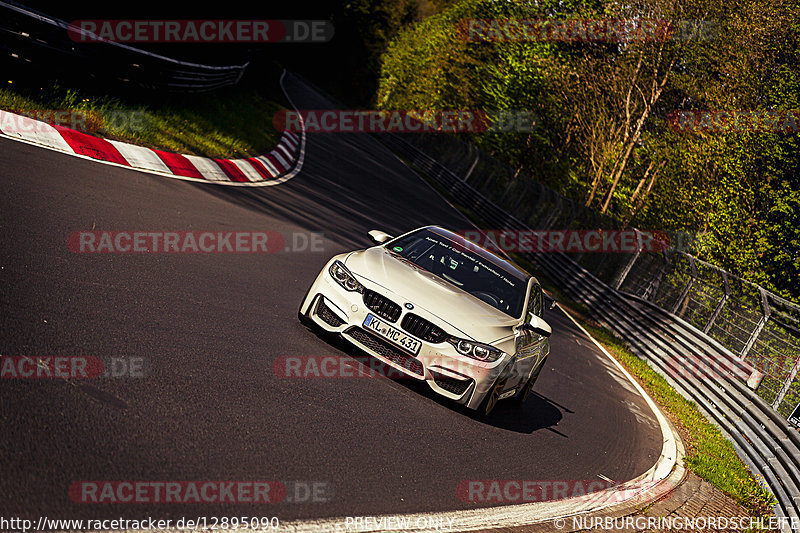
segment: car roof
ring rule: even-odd
[[[521,267],[509,259],[504,258],[472,241],[459,234],[438,226],[429,226],[420,229],[427,229],[436,234],[458,244],[469,243],[468,249],[473,252],[481,258],[505,270],[509,273],[515,275],[522,280],[527,281],[533,276]]]

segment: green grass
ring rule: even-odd
[[[12,80],[6,80],[0,88],[0,109],[38,118],[37,112],[67,110],[81,112],[79,123],[84,131],[101,137],[128,142],[142,146],[174,152],[221,158],[240,157],[259,155],[272,149],[281,135],[273,126],[273,118],[276,112],[289,107],[277,81],[258,90],[247,87],[232,87],[206,94],[192,94],[180,96],[150,97],[95,95],[75,87],[63,87],[57,83],[44,87],[22,87]]]

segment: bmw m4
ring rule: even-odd
[[[428,225],[395,238],[376,230],[369,232],[377,246],[338,255],[330,259],[311,286],[299,309],[300,319],[344,339],[407,376],[425,382],[438,394],[485,415],[489,414],[500,400],[510,398],[522,404],[536,381],[549,353],[550,326],[543,320],[544,302],[542,289],[536,278],[512,262],[444,228]]]

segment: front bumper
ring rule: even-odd
[[[331,278],[326,265],[309,290],[299,312],[310,319],[316,326],[330,333],[338,334],[347,341],[394,369],[389,375],[401,375],[427,383],[432,390],[438,394],[473,409],[478,407],[507,364],[510,357],[506,354],[495,362],[484,362],[461,355],[447,340],[437,343],[427,342],[402,329],[401,324],[408,311],[404,306],[407,301],[399,295],[360,277],[359,281],[366,289],[376,292],[400,306],[402,314],[394,321],[381,318],[393,327],[419,340],[421,347],[419,353],[415,355],[373,332],[362,327],[368,314],[379,316],[374,309],[370,309],[361,293],[347,291]],[[446,330],[447,326],[434,316],[423,309],[415,308],[412,313]]]

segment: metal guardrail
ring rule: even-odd
[[[686,397],[696,402],[701,411],[729,437],[738,453],[758,479],[772,491],[776,498],[775,516],[798,520],[800,509],[800,436],[772,406],[738,378],[742,371],[742,359],[708,334],[712,327],[698,329],[693,321],[674,314],[664,309],[647,296],[665,293],[651,290],[643,297],[635,294],[625,295],[563,252],[546,253],[525,253],[525,257],[537,265],[570,296],[586,304],[597,321],[621,336],[636,355],[644,359]],[[416,145],[395,134],[378,135],[382,142],[426,175],[460,204],[466,206],[489,226],[496,229],[531,230],[529,226],[499,206],[466,180],[451,171]],[[645,286],[645,266],[635,267],[640,258],[614,258],[623,265],[621,269],[605,269],[605,278],[616,276],[616,287],[630,285]],[[542,227],[556,227],[558,214],[543,208],[540,217],[550,217],[550,224]],[[721,310],[731,297],[729,288],[723,292],[727,299],[715,307],[717,322],[723,316]],[[679,296],[685,300],[692,291],[682,287]],[[618,276],[626,267],[628,272],[623,280]],[[722,369],[729,369],[730,375],[720,375]],[[532,211],[519,204],[522,211]],[[556,202],[552,195],[547,199]],[[690,279],[698,279],[699,273]]]
[[[644,299],[684,320],[726,348],[739,360],[748,363],[760,373],[753,381],[757,394],[785,416],[789,416],[800,400],[800,382],[796,380],[800,361],[800,347],[796,322],[798,313],[796,305],[757,286],[687,254],[673,254],[672,257],[645,257],[636,261],[631,271],[617,287],[621,291]]]
[[[6,59],[20,65],[34,66],[54,72],[77,73],[87,73],[98,78],[152,90],[164,90],[172,92],[205,92],[237,84],[249,64],[220,66],[201,64],[178,60],[116,42],[92,42],[82,43],[71,40],[68,33],[69,23],[7,0],[0,0],[0,54],[6,55]]]

